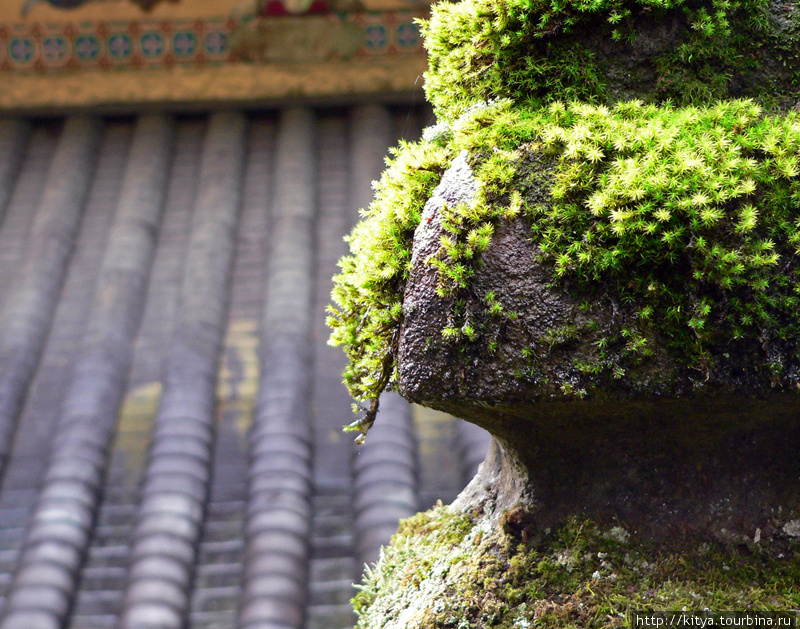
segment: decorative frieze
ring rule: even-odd
[[[0,72],[25,73],[56,73],[86,69],[102,70],[181,66],[200,66],[241,62],[265,63],[345,60],[355,57],[375,57],[423,54],[419,29],[414,19],[425,15],[419,11],[394,11],[390,12],[356,12],[296,17],[278,17],[239,19],[229,17],[169,20],[97,21],[74,23],[30,23],[0,24]]]

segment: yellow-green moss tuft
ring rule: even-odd
[[[599,285],[636,309],[636,323],[612,338],[597,339],[597,361],[579,366],[582,372],[605,371],[616,380],[624,375],[627,363],[646,358],[654,335],[684,363],[706,368],[714,349],[739,341],[761,347],[764,365],[775,373],[776,381],[797,380],[800,357],[795,339],[800,338],[800,114],[766,115],[751,101],[728,101],[702,108],[645,105],[635,100],[610,107],[555,102],[543,109],[519,107],[505,100],[471,109],[434,138],[400,147],[379,185],[376,198],[350,238],[351,254],[342,261],[342,273],[335,278],[332,342],[343,346],[351,361],[344,378],[356,400],[375,400],[394,372],[393,345],[402,317],[403,290],[409,271],[412,240],[425,202],[456,154],[468,150],[480,188],[473,203],[445,209],[440,252],[429,261],[439,271],[441,296],[456,296],[469,288],[470,278],[499,221],[524,216],[544,262],[552,267],[553,282],[591,302]],[[452,327],[441,331],[446,336],[473,342],[482,331],[460,318],[456,298]],[[488,300],[487,312],[497,316],[504,308]]]

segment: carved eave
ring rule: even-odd
[[[224,16],[175,17],[146,14],[120,19],[101,18],[83,21],[0,21],[0,111],[41,113],[79,109],[110,110],[139,110],[150,107],[189,108],[225,104],[241,106],[283,104],[295,101],[329,103],[367,99],[389,102],[406,100],[420,94],[426,59],[415,19],[427,17],[427,7],[280,17]],[[62,20],[74,17],[72,12],[56,12]]]

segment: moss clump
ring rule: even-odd
[[[352,254],[342,261],[342,273],[335,278],[332,342],[343,345],[351,360],[345,378],[352,394],[359,400],[375,400],[393,372],[393,343],[402,318],[403,289],[409,273],[412,238],[426,200],[455,156],[467,149],[480,187],[473,203],[444,209],[440,252],[427,261],[439,270],[441,295],[456,297],[452,325],[442,331],[446,336],[473,342],[481,331],[460,316],[458,295],[465,290],[497,223],[519,215],[526,219],[543,262],[552,268],[553,283],[591,302],[602,292],[613,292],[635,315],[617,338],[597,339],[598,362],[581,366],[587,374],[606,364],[618,381],[626,365],[607,359],[613,349],[622,359],[642,360],[655,344],[675,352],[678,361],[708,370],[719,350],[756,352],[775,376],[776,384],[789,384],[797,379],[800,290],[798,263],[800,248],[800,114],[764,115],[752,101],[726,101],[710,107],[658,107],[631,100],[613,107],[555,103],[546,108],[525,108],[503,101],[470,110],[433,139],[401,146],[377,188],[377,197],[350,238]],[[502,313],[503,306],[481,295],[490,315]]]
[[[637,309],[636,323],[625,332],[631,352],[647,355],[647,339],[657,334],[659,343],[687,363],[710,366],[716,349],[754,338],[765,348],[771,347],[763,357],[768,364],[771,351],[789,357],[797,369],[800,295],[797,258],[800,246],[800,118],[795,115],[762,118],[758,107],[747,101],[727,102],[703,109],[644,106],[634,101],[613,108],[555,104],[549,108],[553,117],[541,133],[542,151],[557,151],[559,160],[550,191],[551,203],[526,208],[534,237],[544,258],[553,264],[553,273],[589,298],[598,282]]]
[[[379,182],[374,200],[349,238],[351,254],[340,261],[342,272],[334,278],[333,299],[336,305],[329,307],[328,325],[333,328],[330,343],[342,346],[351,360],[344,373],[344,382],[356,400],[377,400],[393,370],[393,350],[401,317],[403,289],[410,270],[411,246],[414,231],[419,222],[424,204],[438,183],[451,157],[450,151],[437,145],[424,142],[415,144],[402,143],[388,162],[388,168]]]
[[[556,100],[580,100],[608,104],[619,99],[639,98],[654,103],[670,101],[677,105],[706,104],[721,98],[752,97],[774,105],[796,94],[800,64],[797,53],[800,16],[796,2],[772,3],[767,0],[521,0],[466,0],[435,4],[430,21],[424,24],[425,45],[429,53],[429,69],[425,76],[427,96],[441,119],[453,119],[473,103],[500,96],[537,106]]]
[[[800,548],[787,537],[735,545],[692,541],[676,542],[667,549],[641,542],[620,527],[604,527],[585,519],[571,518],[557,530],[529,539],[524,514],[505,513],[500,527],[491,526],[481,514],[460,515],[440,506],[403,523],[391,546],[384,549],[380,563],[368,572],[354,601],[359,629],[402,629],[561,627],[597,628],[630,626],[633,612],[664,611],[785,611],[800,608]]]

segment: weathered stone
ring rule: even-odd
[[[457,158],[426,205],[414,239],[411,275],[406,286],[397,361],[400,392],[411,401],[465,418],[489,430],[497,439],[481,471],[456,504],[464,508],[491,500],[495,516],[522,503],[536,515],[537,526],[543,529],[578,511],[611,521],[616,517],[660,537],[686,528],[716,536],[720,528],[746,536],[759,526],[764,534],[778,530],[777,512],[800,501],[800,460],[795,451],[800,439],[800,398],[795,387],[776,387],[775,377],[761,367],[757,354],[739,353],[707,370],[679,362],[667,348],[655,346],[654,356],[619,379],[611,379],[592,389],[592,376],[574,368],[575,358],[590,354],[597,335],[635,322],[635,312],[610,291],[588,311],[580,307],[581,297],[555,285],[551,270],[541,261],[523,218],[501,224],[466,290],[445,298],[437,295],[438,273],[427,261],[439,248],[442,207],[470,201],[477,187],[464,153]],[[456,298],[465,301],[482,330],[475,342],[447,340],[443,335]],[[587,327],[596,321],[591,333],[554,345],[542,341],[558,326]],[[514,319],[488,318],[481,296],[492,290]],[[537,347],[536,374],[531,376],[524,349]],[[565,382],[575,389],[590,389],[585,397],[563,394]]]
[[[436,5],[424,30],[430,62],[425,89],[439,119],[418,144],[399,148],[353,236],[334,291],[333,338],[352,359],[344,378],[355,398],[372,403],[351,427],[365,434],[377,417],[378,400],[387,383],[411,401],[455,415],[485,428],[493,435],[492,447],[473,480],[452,505],[407,519],[354,600],[360,629],[428,629],[498,627],[617,627],[632,624],[631,611],[678,609],[795,609],[799,594],[800,526],[800,352],[797,284],[800,280],[800,127],[797,112],[799,6],[782,2],[536,2],[524,0],[466,0]]]

